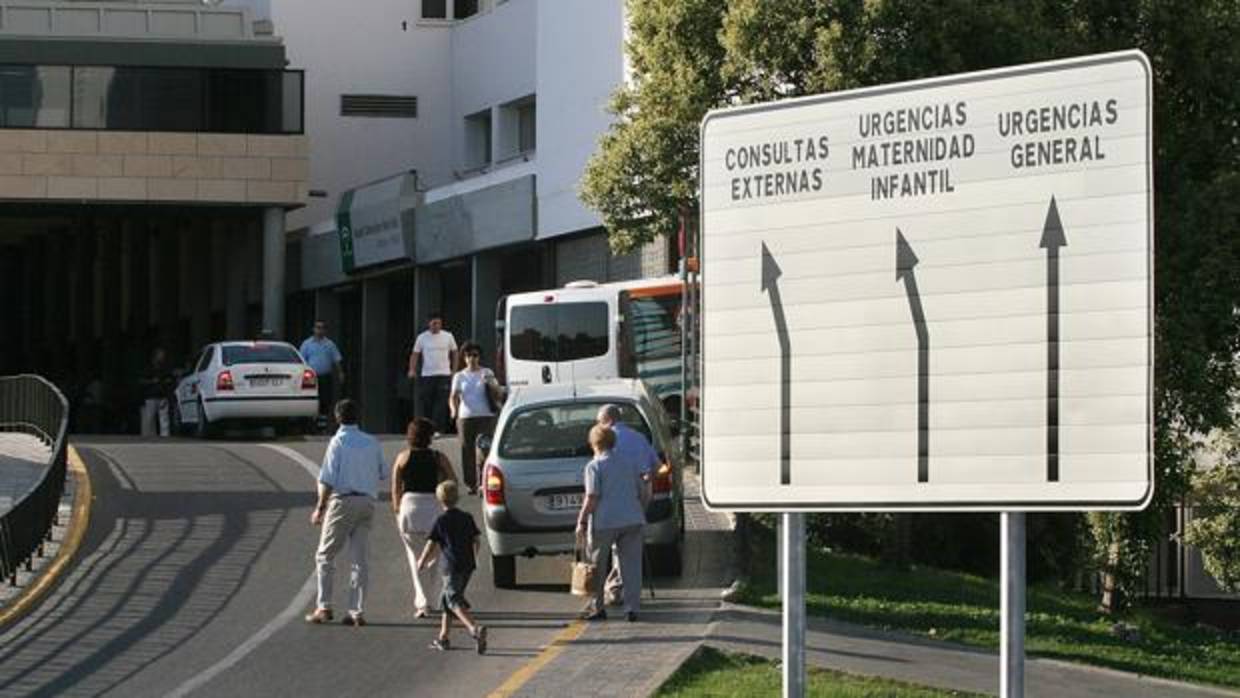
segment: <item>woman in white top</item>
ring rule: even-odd
[[[476,495],[480,479],[479,460],[475,446],[478,435],[493,433],[501,393],[501,389],[492,371],[481,365],[481,347],[474,341],[464,343],[461,351],[466,366],[452,377],[449,405],[451,417],[455,420],[460,438],[462,475],[471,495]]]

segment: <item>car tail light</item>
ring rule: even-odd
[[[673,489],[674,478],[671,464],[665,461],[661,463],[656,470],[652,479],[652,490],[654,494],[670,493]]]
[[[501,505],[505,503],[504,492],[504,476],[498,465],[492,463],[488,463],[485,468],[484,475],[484,486],[485,500],[487,504],[496,505]]]
[[[218,373],[216,384],[216,389],[222,391],[229,391],[234,390],[234,383],[232,375],[230,371],[226,370]]]
[[[303,390],[313,389],[317,387],[317,376],[313,370],[308,368],[303,371],[302,385],[301,386]]]

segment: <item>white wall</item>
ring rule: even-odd
[[[611,120],[605,109],[609,96],[624,78],[623,43],[623,0],[507,0],[476,16],[454,23],[419,23],[417,0],[229,0],[228,4],[245,5],[262,18],[268,5],[276,34],[285,40],[291,68],[306,69],[306,126],[311,152],[310,188],[329,193],[289,216],[290,230],[330,220],[341,191],[405,170],[417,168],[423,186],[452,188],[456,173],[465,166],[465,115],[491,108],[496,150],[513,139],[500,133],[505,126],[497,107],[534,93],[537,101],[537,151],[531,163],[536,174],[539,238],[551,237],[598,226],[601,220],[577,198],[583,168]],[[419,99],[419,116],[415,119],[340,118],[339,101],[341,93],[415,94]],[[529,174],[529,166],[501,167],[486,178],[490,181]]]
[[[542,0],[538,15],[537,70],[538,237],[545,238],[600,225],[600,217],[580,202],[578,192],[585,165],[612,119],[605,109],[610,96],[624,78],[623,43],[623,0],[591,0],[587,2],[564,2]]]
[[[289,229],[310,226],[333,216],[337,199],[343,191],[404,170],[417,169],[423,181],[439,182],[449,178],[452,164],[451,139],[455,131],[449,117],[452,94],[449,28],[420,26],[416,18],[417,3],[406,0],[365,0],[364,13],[353,3],[336,0],[269,0],[276,34],[284,38],[291,68],[306,69],[306,130],[310,143],[310,189],[326,190],[327,198],[312,198],[308,206],[289,215]],[[340,117],[340,94],[370,93],[418,96],[418,118],[400,118]]]
[[[540,5],[537,0],[510,0],[495,6],[493,11],[474,16],[457,24],[452,31],[452,61],[453,113],[456,125],[454,136],[454,151],[458,170],[467,164],[464,116],[500,105],[535,92],[535,69],[536,19]],[[495,132],[499,124],[498,114],[492,112],[492,143],[498,143]]]

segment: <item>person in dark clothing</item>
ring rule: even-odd
[[[445,510],[435,521],[418,565],[425,570],[439,556],[443,587],[441,598],[442,616],[439,637],[430,646],[440,651],[450,649],[449,634],[452,616],[457,617],[475,640],[477,653],[484,654],[487,646],[487,628],[475,622],[470,612],[471,606],[465,596],[466,587],[475,568],[480,532],[472,516],[455,507],[460,493],[455,481],[447,481],[439,484],[435,493]]]
[[[396,516],[398,532],[404,544],[413,582],[415,618],[425,618],[429,613],[429,602],[436,595],[431,589],[431,580],[422,575],[418,565],[418,553],[422,549],[435,521],[441,510],[436,498],[436,488],[440,482],[455,480],[455,474],[449,461],[444,454],[430,447],[434,431],[432,423],[423,417],[410,422],[407,431],[408,448],[397,455],[392,468],[391,487],[391,503]]]
[[[143,401],[140,413],[140,435],[145,436],[168,436],[170,428],[169,419],[169,399],[174,389],[174,380],[168,364],[165,351],[161,348],[155,348],[150,362],[144,370],[139,382]]]

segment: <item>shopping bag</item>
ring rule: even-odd
[[[579,544],[575,549],[575,553],[571,568],[571,594],[578,596],[593,596],[595,586],[598,582],[596,565],[586,560],[582,549]]]

